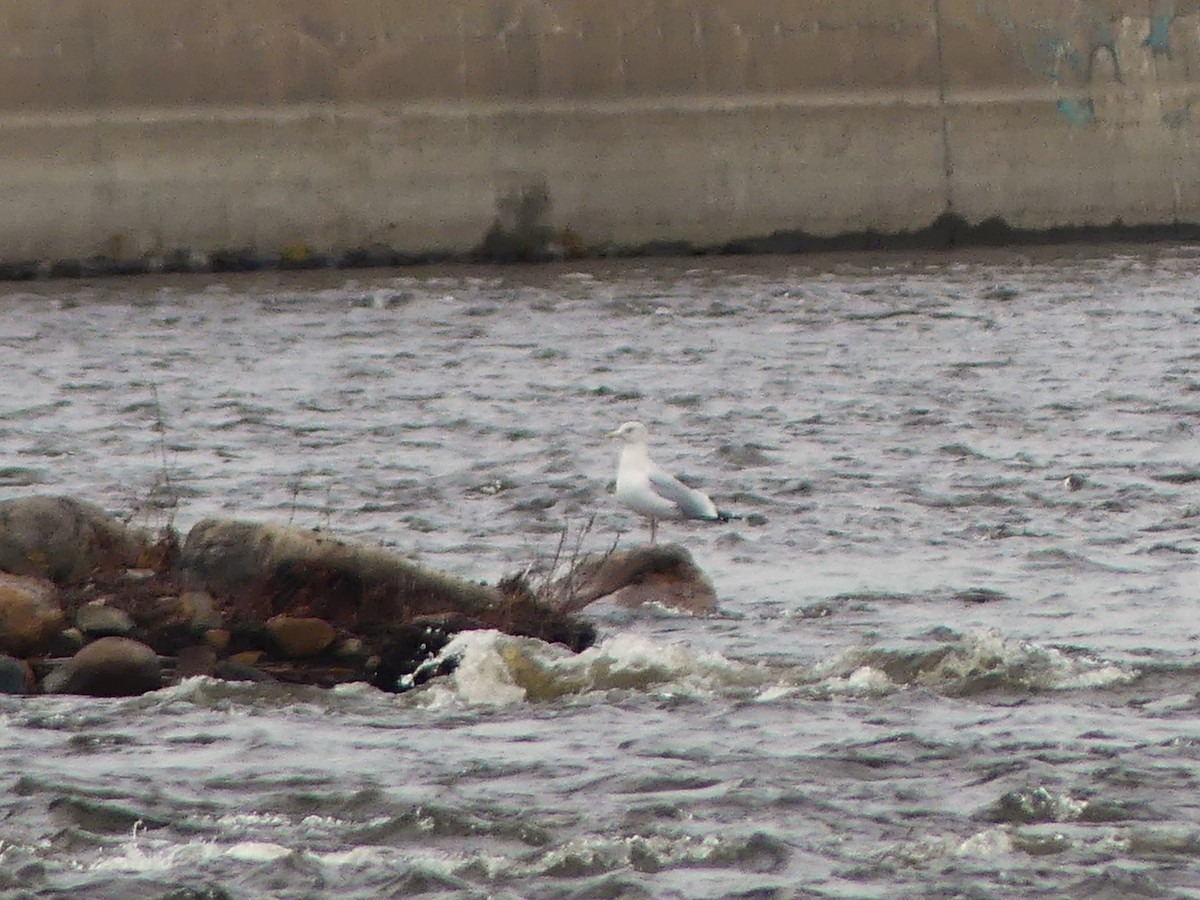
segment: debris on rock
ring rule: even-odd
[[[671,544],[642,546],[630,550],[586,556],[570,573],[554,582],[544,591],[541,599],[564,612],[577,612],[592,603],[605,598],[626,607],[654,604],[698,614],[712,613],[716,608],[716,593],[712,584],[685,548]]]

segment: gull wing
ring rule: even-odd
[[[655,494],[678,507],[681,515],[686,518],[707,519],[717,519],[719,515],[712,501],[704,494],[687,486],[675,478],[659,470],[649,473],[649,484]]]

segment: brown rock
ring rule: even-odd
[[[198,628],[207,629],[220,628],[223,623],[221,615],[217,610],[213,597],[204,591],[184,591],[177,599],[177,607],[179,614],[192,624]]]
[[[688,551],[679,545],[654,545],[585,558],[569,575],[553,583],[541,599],[562,610],[576,611],[606,596],[625,607],[652,603],[696,613],[709,613],[716,609],[716,593],[709,579],[696,564]]]
[[[214,674],[217,662],[216,652],[208,645],[199,645],[182,649],[177,656],[175,676],[176,680],[182,680],[186,678],[203,675],[210,676]]]
[[[134,628],[133,620],[125,611],[109,605],[106,600],[102,599],[86,603],[76,611],[74,619],[76,627],[84,634],[90,637],[117,636],[128,635]]]
[[[366,658],[366,651],[364,643],[360,638],[350,637],[339,642],[333,651],[334,655],[340,659],[348,659],[353,660]]]
[[[212,648],[217,654],[223,653],[228,649],[231,639],[231,635],[228,630],[219,628],[212,628],[205,631],[204,636],[205,643]]]
[[[275,616],[266,623],[266,629],[279,652],[285,657],[294,659],[315,657],[325,651],[333,642],[336,637],[336,630],[326,621],[313,617]]]
[[[64,625],[64,616],[59,603],[57,587],[49,581],[0,572],[0,651],[19,656],[37,655],[46,651],[58,635]]]
[[[48,578],[58,584],[76,583],[85,579],[96,569],[113,570],[135,567],[146,552],[150,542],[145,535],[130,529],[95,505],[67,497],[32,496],[0,501],[0,570],[16,574]]]
[[[134,696],[162,687],[161,669],[157,654],[149,646],[127,638],[117,637],[104,637],[84,647],[60,668],[47,676],[42,686],[47,693],[70,693],[101,697]]]
[[[207,591],[232,607],[240,618],[260,622],[278,614],[302,617],[314,616],[348,630],[423,613],[454,610],[475,614],[495,606],[501,599],[496,589],[426,568],[379,548],[346,541],[308,530],[275,524],[209,519],[197,523],[189,532],[179,558],[184,587]]]
[[[241,663],[232,658],[218,661],[214,671],[214,677],[227,681],[265,683],[272,683],[277,680],[268,673],[263,672],[251,665]]]

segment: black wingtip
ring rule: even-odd
[[[718,510],[717,515],[717,521],[724,523],[734,520],[739,520],[743,519],[743,515],[731,513],[723,510]]]

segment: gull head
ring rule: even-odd
[[[647,443],[648,438],[648,430],[643,423],[635,421],[628,421],[606,435],[608,438],[622,441],[626,445]]]

